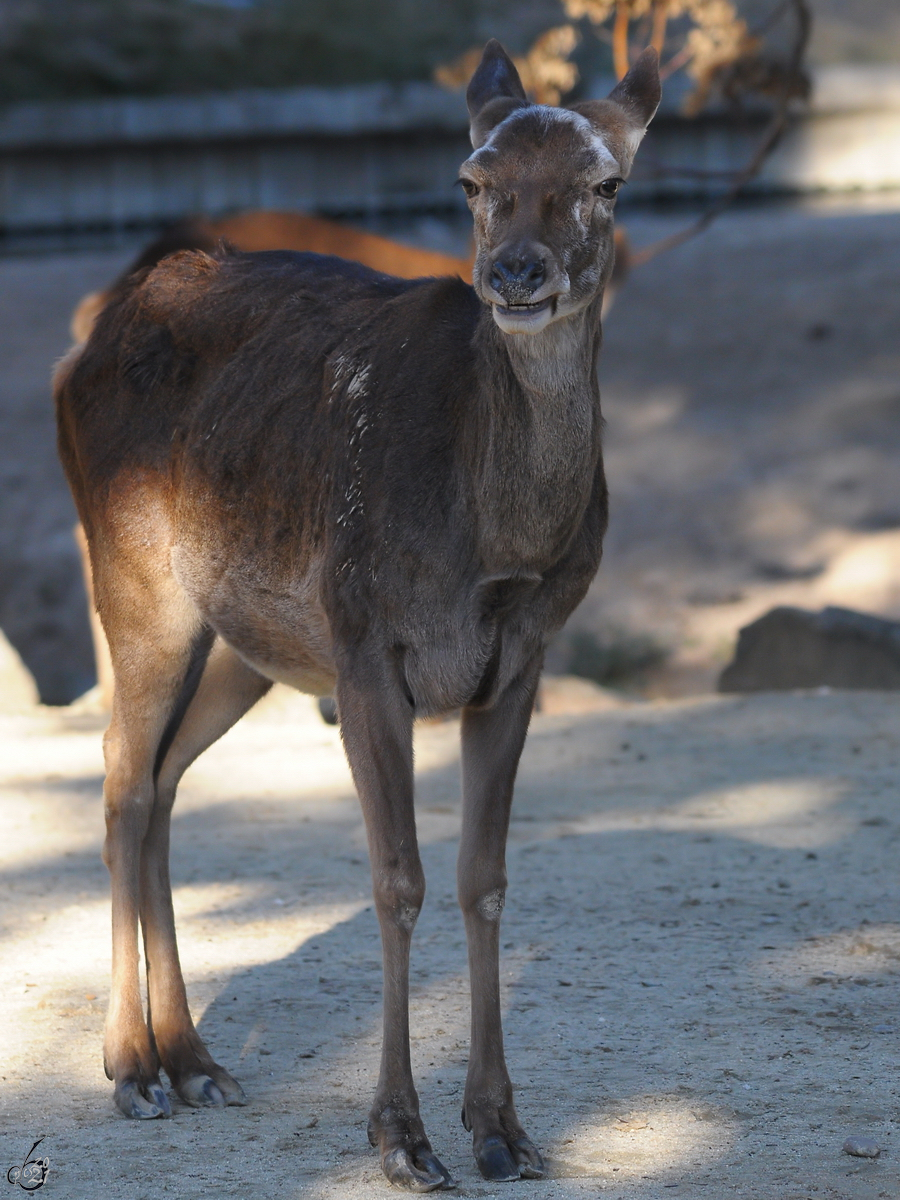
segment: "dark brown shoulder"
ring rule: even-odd
[[[214,253],[222,240],[208,221],[201,218],[188,218],[168,227],[155,239],[147,245],[111,286],[110,291],[116,291],[132,276],[154,266],[168,256],[182,250],[199,250],[209,254]]]
[[[151,319],[163,319],[173,310],[178,310],[198,300],[213,286],[221,272],[223,256],[196,249],[183,249],[170,254],[157,263],[135,274],[135,290],[140,294],[143,313]]]
[[[468,341],[484,308],[472,286],[458,277],[436,277],[411,281],[411,285],[393,299],[389,307],[399,325],[408,330],[429,330],[429,337],[438,337],[452,329]]]

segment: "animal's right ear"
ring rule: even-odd
[[[493,129],[516,109],[528,105],[528,100],[516,67],[498,40],[492,38],[486,46],[480,63],[468,86],[466,97],[470,120],[470,134],[473,147],[477,149],[484,144]]]

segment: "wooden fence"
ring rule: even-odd
[[[468,152],[464,98],[428,84],[413,84],[239,92],[199,96],[17,104],[0,111],[0,234],[152,225],[190,213],[218,214],[246,208],[295,209],[345,215],[447,208],[461,202],[453,188],[458,165]],[[832,67],[818,71],[811,105],[793,117],[790,128],[752,187],[761,192],[811,192],[900,188],[900,67]],[[642,151],[629,199],[711,195],[723,187],[728,172],[741,168],[765,124],[766,113],[756,108],[739,117],[720,109],[692,122],[680,116],[680,96],[671,89]],[[603,95],[613,81],[597,81],[591,92]]]

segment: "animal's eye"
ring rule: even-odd
[[[619,178],[612,178],[604,181],[596,187],[595,192],[600,196],[607,199],[612,199],[616,196],[620,186],[624,181]]]
[[[479,192],[479,188],[471,179],[462,178],[459,181],[467,197],[472,198],[476,196]]]

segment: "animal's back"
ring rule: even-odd
[[[384,276],[336,258],[289,252],[209,255],[199,251],[182,251],[134,277],[100,318],[94,334],[63,371],[56,388],[63,441],[77,443],[80,468],[105,478],[138,459],[150,463],[160,454],[167,458],[176,432],[190,420],[192,410],[228,364],[248,344],[270,339],[276,359],[293,355],[292,367],[319,368],[349,322],[365,320],[378,306],[414,284]],[[290,344],[280,351],[277,344],[287,339]],[[276,367],[270,356],[265,365]]]

